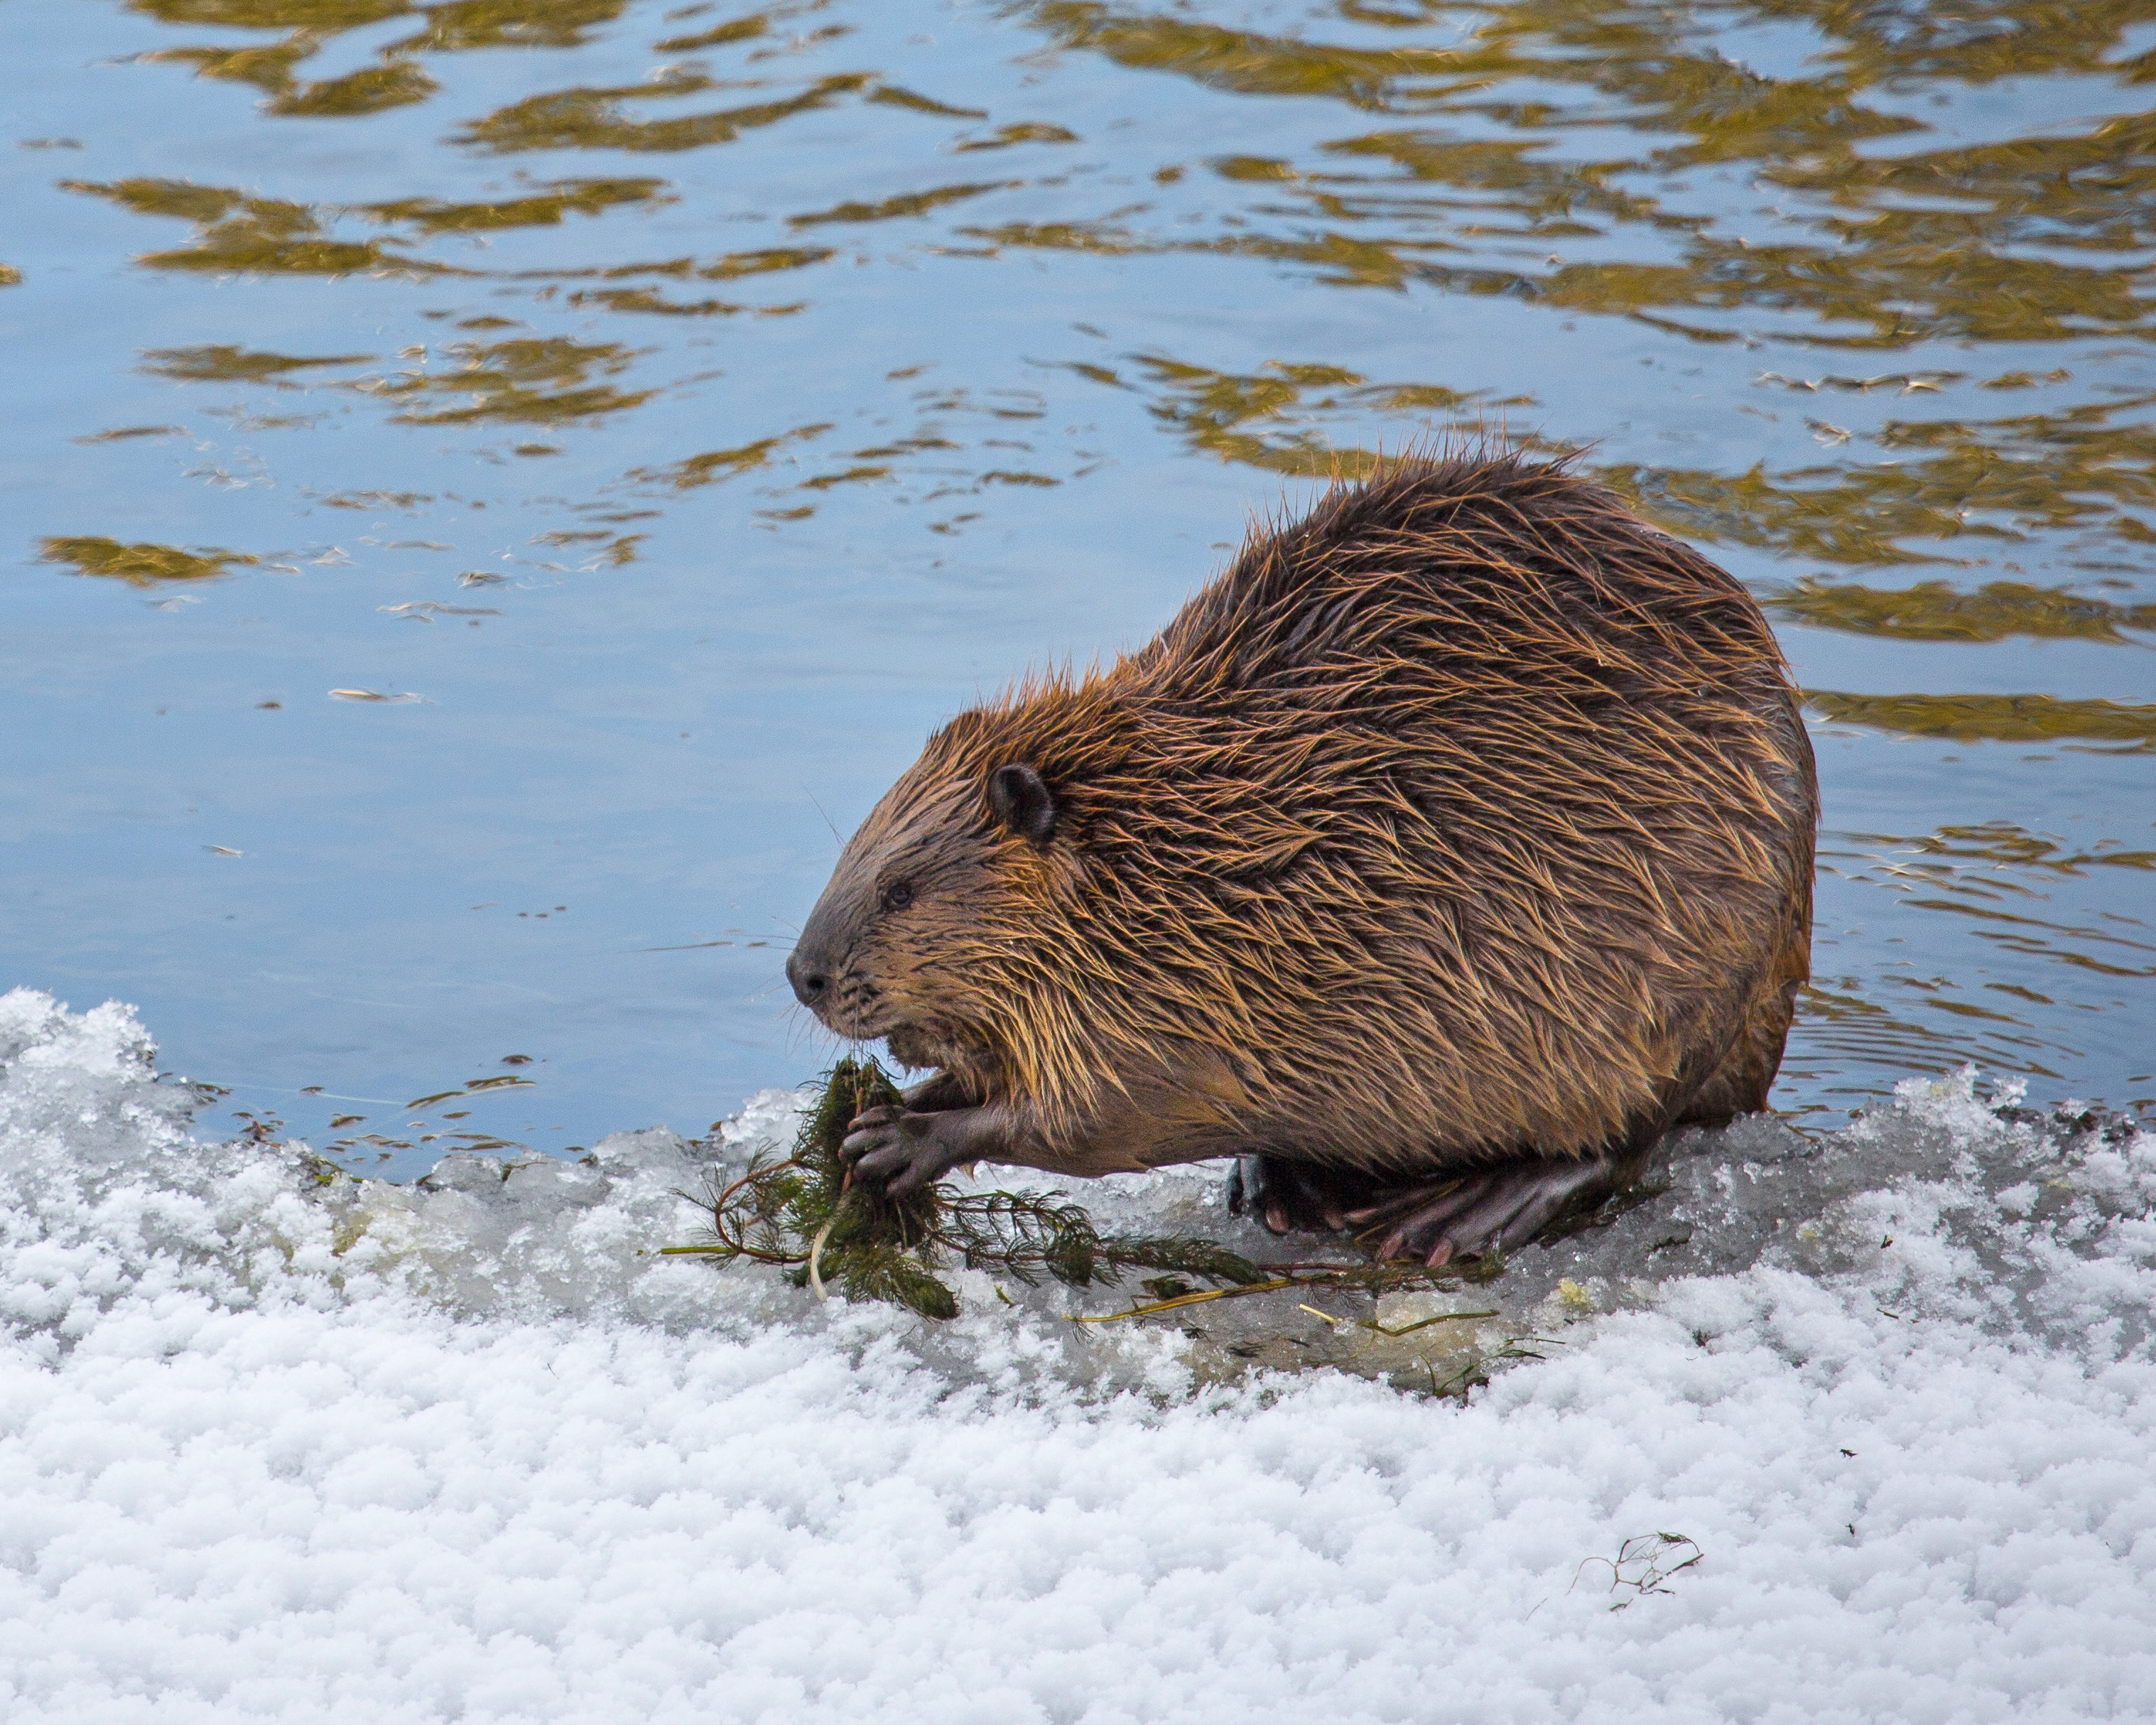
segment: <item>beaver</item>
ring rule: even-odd
[[[1378,1255],[1435,1263],[1516,1246],[1627,1182],[1666,1132],[1763,1108],[1808,965],[1818,789],[1812,752],[1787,666],[1760,608],[1733,578],[1561,461],[1481,446],[1399,460],[1363,483],[1337,483],[1302,520],[1253,528],[1234,561],[1143,648],[1085,675],[1040,673],[943,725],[848,843],[786,966],[797,997],[843,1038],[883,1040],[900,1063],[937,1069],[896,1106],[858,1116],[844,1147],[860,1177],[901,1194],[978,1158],[1084,1177],[1235,1156],[1230,1194],[1276,1230],[1353,1228]]]

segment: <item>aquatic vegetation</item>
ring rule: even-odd
[[[850,1121],[865,1108],[899,1104],[899,1091],[877,1062],[850,1057],[839,1061],[805,1108],[792,1153],[782,1160],[757,1154],[741,1173],[714,1175],[694,1203],[712,1218],[705,1241],[661,1248],[662,1254],[783,1267],[796,1285],[835,1289],[850,1299],[895,1302],[931,1319],[950,1320],[960,1311],[956,1295],[937,1273],[949,1264],[1009,1277],[1029,1288],[1050,1279],[1075,1290],[1118,1285],[1133,1270],[1158,1271],[1142,1283],[1147,1297],[1123,1310],[1075,1316],[1079,1324],[1101,1324],[1163,1315],[1200,1305],[1293,1291],[1372,1296],[1490,1283],[1503,1274],[1504,1260],[1495,1252],[1440,1268],[1353,1257],[1285,1263],[1256,1263],[1208,1238],[1101,1232],[1076,1203],[1029,1191],[975,1190],[943,1181],[898,1200],[854,1183],[840,1149]],[[1493,1312],[1446,1311],[1401,1326],[1362,1320],[1360,1329],[1394,1341],[1431,1325],[1495,1316]],[[1591,1217],[1575,1218],[1551,1232],[1552,1238],[1605,1224],[1661,1189],[1643,1186]]]
[[[879,1064],[848,1059],[835,1066],[804,1117],[792,1154],[783,1160],[754,1159],[744,1173],[706,1192],[701,1204],[712,1216],[709,1242],[663,1248],[666,1253],[784,1266],[799,1285],[834,1288],[850,1298],[891,1301],[939,1321],[957,1316],[957,1297],[935,1272],[947,1262],[993,1271],[1032,1286],[1046,1276],[1075,1288],[1117,1282],[1127,1271],[1144,1268],[1246,1289],[1266,1281],[1262,1270],[1210,1240],[1101,1235],[1078,1206],[1027,1192],[963,1192],[945,1182],[896,1200],[854,1183],[839,1150],[850,1122],[865,1107],[899,1104],[899,1093]]]

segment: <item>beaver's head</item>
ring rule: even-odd
[[[965,713],[932,739],[921,758],[899,779],[849,842],[785,966],[797,998],[834,1033],[855,1040],[885,1040],[893,1056],[908,1066],[941,1066],[978,1089],[994,1086],[1004,1067],[998,999],[1029,967],[1028,952],[1045,933],[1043,910],[1067,891],[1078,866],[1056,788],[1029,759],[1006,757],[1014,742],[988,712]]]

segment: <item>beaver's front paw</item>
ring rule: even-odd
[[[924,1188],[973,1156],[966,1149],[963,1117],[977,1110],[919,1111],[885,1106],[867,1109],[854,1118],[840,1150],[859,1178],[897,1199]]]

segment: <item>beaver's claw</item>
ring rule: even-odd
[[[1378,1260],[1409,1258],[1439,1268],[1455,1257],[1511,1251],[1530,1242],[1553,1222],[1601,1203],[1619,1184],[1617,1168],[1608,1160],[1586,1158],[1522,1159],[1468,1171],[1454,1177],[1385,1194],[1377,1202],[1348,1211],[1346,1219]]]
[[[1262,1153],[1240,1155],[1229,1176],[1228,1199],[1234,1214],[1254,1215],[1271,1233],[1342,1231],[1348,1227],[1347,1211],[1372,1201],[1378,1183],[1362,1172],[1293,1162]]]
[[[967,1152],[958,1117],[974,1111],[920,1111],[880,1105],[860,1112],[852,1122],[840,1150],[859,1178],[901,1198],[929,1185],[977,1153]]]
[[[1433,1180],[1404,1183],[1368,1173],[1260,1154],[1240,1156],[1229,1179],[1229,1199],[1235,1213],[1254,1214],[1272,1234],[1353,1230],[1378,1259],[1409,1259],[1436,1268],[1458,1258],[1514,1250],[1569,1213],[1600,1203],[1619,1183],[1613,1163],[1600,1159],[1522,1159],[1467,1169]]]

